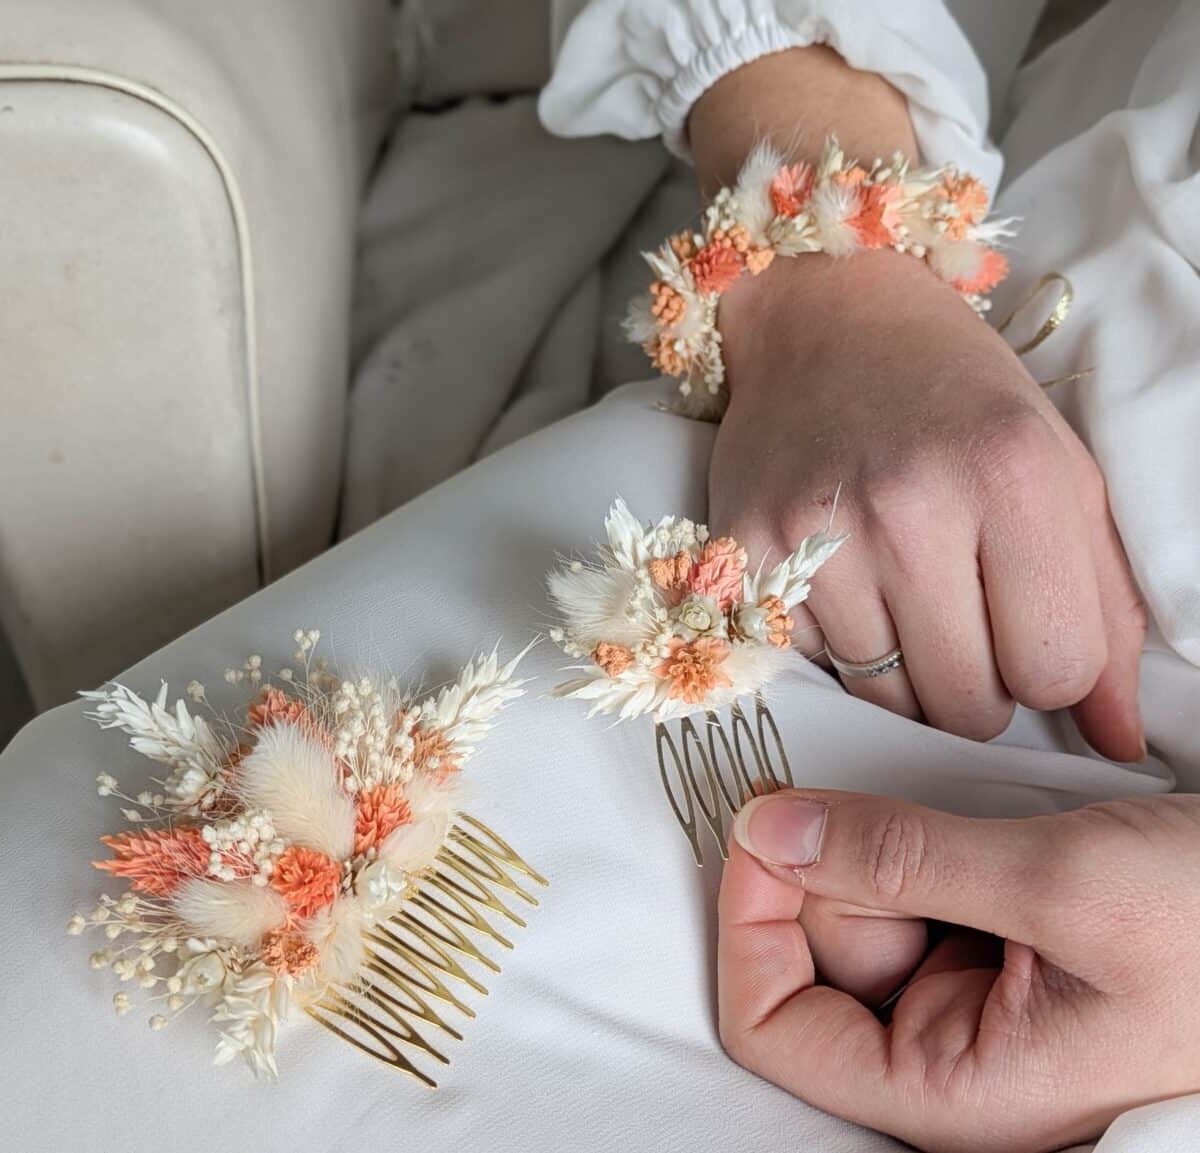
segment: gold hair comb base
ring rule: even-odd
[[[489,943],[503,950],[514,947],[496,923],[525,928],[526,921],[511,907],[514,899],[532,907],[539,903],[527,885],[545,886],[549,883],[485,824],[465,814],[460,814],[433,866],[403,910],[367,934],[367,957],[360,980],[353,986],[335,988],[306,1010],[317,1022],[365,1053],[435,1089],[436,1081],[410,1058],[419,1055],[443,1065],[450,1061],[426,1036],[437,1031],[456,1041],[463,1038],[437,1003],[470,1019],[476,1015],[456,989],[487,995],[487,988],[458,958],[496,974],[501,968],[484,950]]]

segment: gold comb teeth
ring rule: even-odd
[[[660,778],[672,810],[689,842],[697,865],[702,867],[704,834],[709,834],[722,860],[726,860],[729,826],[741,807],[752,797],[795,786],[792,772],[777,725],[762,696],[756,696],[753,723],[738,702],[730,708],[731,738],[716,710],[707,710],[700,725],[688,716],[678,722],[678,739],[665,722],[656,723],[655,732]]]
[[[334,676],[313,654],[320,633],[300,629],[292,665],[270,676],[257,653],[224,675],[230,685],[248,684],[254,695],[232,716],[213,711],[199,681],[188,685],[188,698],[168,707],[167,686],[150,702],[120,684],[84,694],[100,727],[122,729],[138,752],[166,767],[163,777],[126,793],[108,772],[96,777],[99,794],[120,798],[129,828],[101,840],[113,855],[95,865],[128,885],[119,898],[104,894],[90,914],[71,917],[69,933],[101,929],[111,945],[91,955],[90,964],[146,991],[157,1009],[149,1024],[158,1031],[195,1005],[208,1009],[217,1028],[216,1064],[243,1059],[257,1076],[276,1077],[276,1041],[293,1006],[365,1053],[433,1088],[429,1065],[448,1064],[442,1041],[462,1039],[459,1023],[474,1016],[470,997],[487,994],[482,977],[500,972],[494,954],[513,947],[514,931],[526,927],[519,909],[538,905],[534,890],[547,882],[488,826],[458,809],[458,779],[500,712],[524,691],[514,672],[524,652],[502,664],[495,650],[470,660],[453,682],[420,700],[391,681]],[[133,1008],[128,992],[112,997],[118,1015]]]
[[[814,575],[846,538],[818,531],[775,567],[749,570],[746,552],[733,538],[712,539],[706,526],[671,516],[645,527],[618,499],[606,519],[607,542],[590,561],[572,560],[549,575],[549,593],[563,621],[549,633],[567,655],[579,661],[576,677],[555,687],[554,696],[590,701],[590,715],[605,714],[625,719],[649,714],[656,720],[656,744],[660,776],[671,807],[692,848],[697,864],[703,864],[703,841],[711,835],[724,859],[727,823],[752,794],[792,785],[792,776],[778,728],[761,696],[762,687],[800,657],[791,649],[792,609],[806,599]],[[752,722],[739,701],[755,698]],[[728,730],[720,717],[726,707],[731,711]]]
[[[335,988],[306,1010],[316,1021],[363,1052],[435,1089],[437,1082],[407,1055],[420,1055],[444,1065],[450,1061],[425,1035],[437,1031],[456,1041],[462,1035],[433,1003],[438,1001],[463,1017],[474,1018],[476,1013],[455,990],[484,995],[489,991],[457,957],[496,975],[501,967],[485,950],[489,944],[508,951],[514,943],[495,926],[503,920],[520,929],[527,925],[501,894],[535,907],[539,902],[527,886],[549,883],[485,824],[461,813],[435,863],[403,910],[365,934],[366,957],[355,985]]]

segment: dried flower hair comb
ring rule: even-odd
[[[618,498],[606,519],[607,543],[592,562],[573,561],[548,575],[549,593],[563,620],[550,634],[567,655],[587,662],[576,667],[582,675],[556,686],[554,696],[591,701],[589,716],[605,714],[627,719],[646,714],[654,716],[660,777],[670,804],[691,845],[697,864],[703,864],[702,833],[707,828],[725,858],[726,823],[752,795],[794,784],[777,726],[760,692],[793,659],[790,610],[807,598],[812,577],[846,539],[822,531],[804,540],[797,550],[775,567],[748,571],[746,551],[732,538],[711,539],[706,527],[674,516],[644,527]],[[753,720],[739,700],[754,696]],[[730,708],[728,730],[719,712]],[[666,726],[669,721],[678,721],[677,736]],[[692,718],[704,714],[703,727]]]
[[[97,776],[98,792],[121,799],[130,830],[101,838],[113,855],[95,866],[129,883],[121,897],[102,896],[92,912],[73,916],[68,931],[100,930],[110,945],[91,955],[91,964],[141,988],[162,1007],[149,1021],[158,1030],[195,1005],[207,1006],[219,1031],[216,1064],[242,1057],[257,1075],[276,1076],[276,1035],[293,1005],[369,1055],[434,1086],[409,1055],[448,1061],[425,1036],[433,1029],[460,1039],[436,1002],[473,1017],[460,990],[487,991],[458,958],[497,972],[486,946],[512,947],[496,922],[524,926],[511,898],[537,905],[527,885],[547,883],[488,827],[457,809],[459,772],[502,708],[524,691],[514,672],[523,652],[502,666],[495,651],[469,662],[455,682],[419,701],[393,683],[338,678],[313,656],[319,633],[299,631],[295,667],[265,678],[259,655],[225,676],[256,691],[238,720],[211,712],[202,684],[188,685],[192,709],[181,699],[169,710],[166,683],[152,703],[118,684],[80,695],[93,704],[92,720],[128,734],[133,749],[170,770],[148,790],[127,797],[109,773]],[[129,993],[117,992],[112,1001],[119,1015],[133,1007]]]

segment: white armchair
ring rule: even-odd
[[[321,550],[332,538],[342,451],[354,224],[362,183],[392,103],[390,0],[2,0],[0,14],[0,622],[38,708],[54,704],[82,684],[102,679]]]

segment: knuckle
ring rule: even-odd
[[[848,486],[844,489],[839,483],[818,483],[812,489],[809,498],[788,501],[773,520],[777,525],[776,533],[789,548],[795,548],[802,539],[827,526],[833,516],[839,526],[856,527],[859,520],[856,495]]]
[[[986,492],[992,500],[1009,500],[1045,493],[1052,481],[1061,447],[1052,429],[1040,415],[1030,409],[1002,422],[988,433],[980,447],[979,466]]]
[[[920,567],[918,562],[929,553],[930,507],[943,507],[949,502],[938,495],[942,484],[940,467],[932,462],[913,461],[903,466],[875,473],[864,479],[862,489],[863,516],[872,538],[886,553],[890,565],[899,575],[916,576]]]
[[[1049,653],[1035,663],[1025,665],[1011,676],[1009,687],[1015,699],[1028,707],[1046,711],[1069,707],[1083,700],[1095,685],[1104,667],[1105,657],[1103,651],[1091,652],[1080,650],[1072,652],[1060,650]]]
[[[929,837],[925,822],[914,813],[896,810],[866,827],[864,836],[865,842],[866,882],[870,893],[885,901],[893,902],[904,898],[928,881],[929,855]]]

